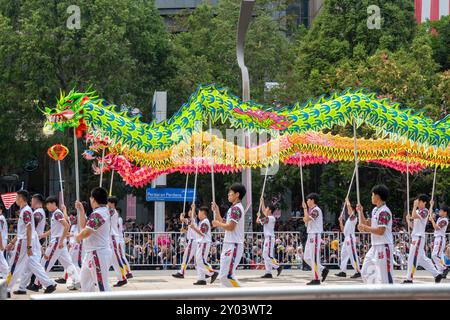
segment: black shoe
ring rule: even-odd
[[[54,292],[56,289],[57,284],[56,286],[56,284],[54,285],[49,286],[45,289],[44,294],[48,294]]]
[[[442,274],[438,274],[435,278],[435,283],[440,283],[443,278],[443,275]]]
[[[11,297],[11,293],[9,292],[7,292],[7,298],[10,299]]]
[[[26,288],[26,289],[31,291],[38,292],[39,290],[39,286],[38,286],[35,284],[29,284]]]
[[[176,273],[171,275],[175,278],[184,279],[184,275],[183,275],[179,273]]]
[[[214,282],[217,278],[219,274],[218,272],[214,272],[214,273],[211,277],[211,283],[210,281],[211,284],[214,283]]]
[[[349,278],[353,279],[361,278],[361,276],[360,272],[358,272],[356,273]]]
[[[340,272],[336,274],[335,275],[335,276],[345,278],[346,277],[346,273],[344,272]]]
[[[123,281],[119,281],[114,285],[112,286],[114,287],[120,287],[128,283],[127,280],[121,280]]]
[[[445,278],[446,280],[447,276],[448,272],[449,274],[450,268],[446,268],[448,269],[445,269],[442,275],[444,280]]]
[[[273,278],[272,274],[271,273],[267,273],[262,276],[260,277],[263,278]]]
[[[61,284],[65,284],[66,283],[66,279],[64,278],[59,278],[55,280],[56,283]]]
[[[192,284],[194,285],[206,285],[207,284],[205,280],[199,280],[196,282]]]
[[[18,291],[14,291],[13,294],[18,295],[25,295],[28,293],[24,290],[16,290]]]
[[[411,284],[414,282],[411,280],[405,280],[401,283],[406,284]]]
[[[322,282],[323,282],[325,281],[327,276],[329,272],[329,269],[328,268],[324,268],[324,270],[322,272]]]
[[[320,280],[312,280],[305,285],[319,285],[321,284]]]
[[[133,277],[134,276],[130,273],[129,272],[126,276],[127,279],[132,279]]]
[[[284,266],[280,265],[277,270],[277,277],[280,276],[281,273],[283,269],[283,267]]]
[[[43,284],[39,284],[38,286],[37,284],[37,287],[39,290],[43,288],[42,285]]]

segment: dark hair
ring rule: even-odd
[[[118,207],[117,206],[116,211],[117,211],[120,216],[122,212],[122,209]]]
[[[382,201],[387,201],[389,194],[389,190],[386,186],[382,184],[383,185],[377,185],[372,188],[371,192],[377,195],[381,198]]]
[[[59,199],[55,196],[50,196],[48,197],[47,197],[45,201],[47,203],[45,204],[51,203],[55,203],[56,206],[59,206]]]
[[[238,183],[234,183],[229,189],[236,193],[239,193],[239,199],[242,200],[246,194],[246,189],[243,185]]]
[[[440,210],[445,211],[448,216],[450,212],[450,207],[448,205],[442,204]]]
[[[210,210],[209,209],[207,206],[201,206],[199,209],[199,211],[201,211],[205,212],[205,214],[208,218]]]
[[[271,211],[272,215],[276,209],[275,205],[271,204],[267,205],[267,208]]]
[[[314,200],[314,203],[317,205],[319,201],[319,195],[316,193],[311,193],[306,196],[307,201],[309,199]]]
[[[101,187],[95,187],[95,188],[91,190],[91,196],[98,204],[102,205],[106,205],[108,201],[108,194],[107,190]]]
[[[27,190],[19,190],[18,192],[17,190],[17,195],[19,195],[24,201],[28,202],[29,194]]]
[[[419,195],[417,199],[420,201],[427,203],[429,203],[430,199],[430,197],[429,196],[425,194],[420,194],[422,195]]]
[[[41,194],[34,194],[32,197],[32,199],[34,199],[40,202],[40,203],[44,203],[45,200],[43,195]]]
[[[108,197],[107,202],[110,203],[114,204],[115,208],[117,206],[118,202],[118,200],[116,196],[110,196],[112,197]]]

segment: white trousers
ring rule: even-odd
[[[190,239],[188,242],[186,249],[184,251],[182,263],[181,268],[178,272],[183,275],[184,275],[188,265],[195,255],[197,248],[198,243],[196,240]]]
[[[117,237],[113,236],[111,236],[111,250],[112,252],[111,263],[116,274],[118,281],[125,281],[126,279],[126,272],[121,258],[121,254],[119,246],[118,247]]]
[[[235,272],[238,265],[242,257],[243,251],[243,244],[239,243],[223,243],[222,251],[220,258],[220,267],[219,278],[222,284],[226,287],[241,287],[240,283],[235,277]]]
[[[265,265],[266,273],[270,273],[274,269],[278,269],[279,265],[278,261],[274,258],[274,251],[275,241],[274,237],[268,237],[266,236],[264,240],[263,255],[263,257]]]
[[[355,238],[353,234],[349,234],[351,235],[346,236],[343,243],[342,242],[341,253],[341,260],[340,269],[341,271],[346,273],[347,272],[347,268],[348,262],[350,259],[352,267],[354,268],[356,272],[360,272],[360,266],[359,259],[356,246]]]
[[[127,274],[131,274],[131,270],[130,265],[125,253],[125,244],[123,239],[119,238],[117,244],[118,242],[119,251],[122,262],[125,268]]]
[[[211,243],[209,242],[207,243],[200,243],[197,245],[196,258],[196,266],[198,278],[198,280],[204,280],[206,279],[206,275],[212,276],[215,272],[211,266],[207,261],[207,260],[210,250]]]
[[[5,257],[4,253],[5,252],[0,250],[0,278],[1,276],[4,280],[8,276],[9,268],[8,264]]]
[[[49,278],[40,262],[41,254],[41,247],[37,239],[32,240],[32,256],[27,256],[26,239],[21,239],[16,242],[14,250],[10,260],[10,270],[7,277],[8,291],[10,291],[14,285],[19,279],[23,279],[27,270],[32,274],[34,274],[39,282],[45,287],[55,285],[55,282]]]
[[[393,244],[383,244],[381,245],[373,245],[369,250],[365,256],[361,271],[362,278],[365,283],[378,284],[393,284]]]
[[[100,249],[102,250],[97,250],[86,252],[82,264],[80,279],[81,287],[81,292],[107,291],[111,291],[111,288],[109,284],[108,274],[111,260],[112,253],[110,249]]]
[[[82,262],[82,250],[80,250],[81,246],[81,243],[75,243],[77,242],[73,243],[70,243],[69,252],[70,258],[71,256],[72,263],[81,268]]]
[[[444,262],[443,258],[446,245],[446,237],[438,236],[440,237],[435,237],[433,247],[432,255],[432,259],[438,272],[442,273],[447,267]]]
[[[431,259],[426,257],[424,248],[425,244],[425,236],[412,236],[412,239],[408,256],[407,280],[412,280],[415,272],[418,266],[420,266],[424,268],[434,276],[432,277],[436,277],[439,273],[432,263]]]
[[[308,234],[307,241],[305,246],[304,259],[305,261],[311,268],[314,280],[319,280],[319,276],[325,268],[321,265],[320,256],[321,238],[321,234],[316,233],[314,234]]]

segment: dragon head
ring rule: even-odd
[[[61,91],[60,97],[57,101],[56,106],[53,108],[46,107],[45,110],[42,110],[47,119],[44,125],[44,133],[51,134],[56,130],[64,131],[65,128],[70,127],[78,128],[85,126],[83,119],[83,105],[90,101],[96,99],[95,92],[76,92],[72,90],[66,95]]]

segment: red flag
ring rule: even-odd
[[[1,195],[2,200],[6,209],[9,209],[16,200],[16,192],[12,192],[10,193],[6,193]]]
[[[440,20],[441,16],[446,16],[450,14],[450,0],[415,0],[414,2],[415,10],[415,14],[417,22],[420,23],[425,22],[428,18],[428,20],[433,21]]]

